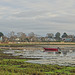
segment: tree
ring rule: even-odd
[[[21,40],[19,41],[25,42],[26,36],[26,34],[22,32],[18,32],[17,35],[17,37]]]
[[[2,41],[3,42],[8,42],[8,37],[7,36],[3,36]]]
[[[75,36],[73,35],[68,35],[68,38],[71,38],[73,42],[75,40]]]
[[[38,39],[37,40],[37,35],[32,32],[28,34],[28,39],[33,42],[37,41]]]
[[[14,30],[13,32],[12,30],[9,34],[8,32],[8,36],[9,38],[14,36],[15,34]]]
[[[5,35],[1,32],[0,33],[0,37],[3,36]]]
[[[60,41],[60,33],[58,31],[55,35],[55,39],[58,41]]]
[[[47,37],[49,38],[53,38],[54,36],[54,34],[52,33],[47,33]]]
[[[10,31],[12,32],[8,33],[9,41],[14,42],[16,38],[15,32],[14,31]]]
[[[27,35],[32,38],[33,37],[35,37],[35,34],[32,32]]]
[[[62,36],[62,38],[67,38],[68,37],[67,33],[64,32]]]
[[[45,42],[45,37],[41,37],[41,41],[44,42]]]

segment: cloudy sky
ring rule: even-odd
[[[23,32],[27,34],[31,32],[34,32],[35,34],[44,35],[47,33],[52,33],[61,32],[59,33],[67,32],[69,34],[75,34],[75,0],[0,0],[0,32],[6,33],[5,34],[10,32],[13,31],[17,33],[18,32]]]

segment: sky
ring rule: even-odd
[[[18,32],[23,32],[27,34],[31,32],[34,32],[35,34],[44,35],[48,33],[53,33],[55,34],[57,32],[63,33],[66,32],[66,33],[75,35],[75,0],[0,0],[0,32],[4,32],[2,33],[6,34],[12,31],[13,31],[17,33]]]

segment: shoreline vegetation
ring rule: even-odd
[[[36,46],[43,45],[75,45],[75,42],[0,42],[0,47],[22,47],[29,46],[33,46],[38,45]]]
[[[15,45],[75,45],[75,42],[0,42],[0,45],[10,45],[8,46]]]

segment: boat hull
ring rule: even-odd
[[[58,52],[58,49],[56,48],[44,48],[44,51],[51,52]]]

